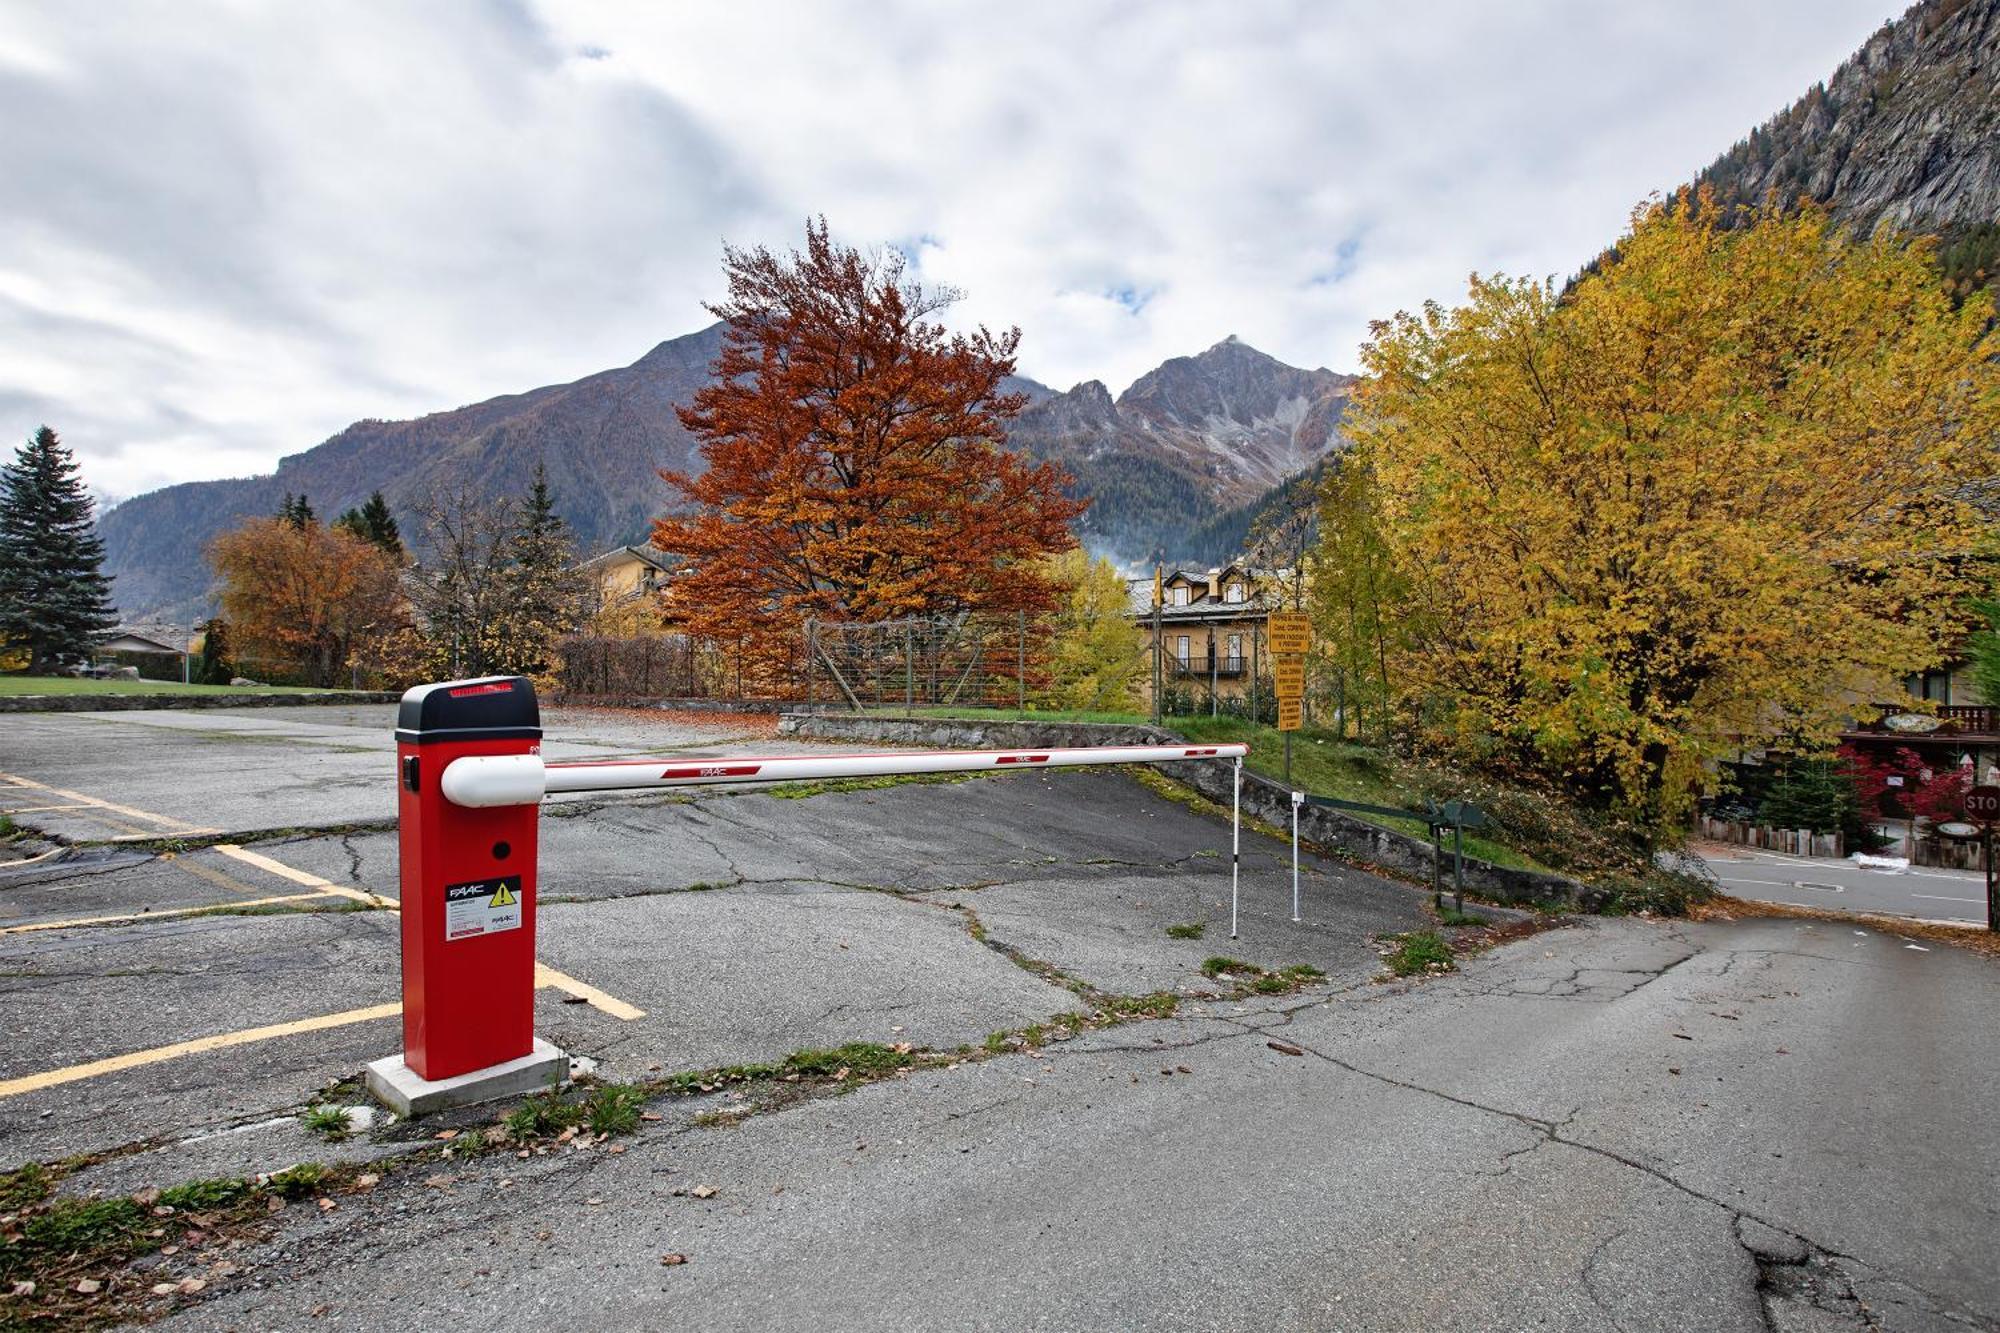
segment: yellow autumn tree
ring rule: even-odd
[[[350,668],[372,642],[389,640],[408,630],[410,609],[400,587],[401,564],[382,547],[339,526],[324,525],[308,513],[299,518],[252,518],[215,538],[208,554],[219,583],[219,601],[237,652],[243,654],[245,669],[258,670],[258,664],[278,664],[307,684],[325,687],[348,684]]]
[[[1631,818],[1635,831],[1653,838],[1679,826],[1706,762],[1741,743],[1826,738],[1857,698],[1880,697],[1901,674],[1941,660],[1970,593],[1980,585],[1981,482],[1996,475],[2000,401],[1989,295],[1947,299],[1927,242],[1883,231],[1857,238],[1812,207],[1724,215],[1709,198],[1684,196],[1640,208],[1614,253],[1566,290],[1531,281],[1474,278],[1466,303],[1378,322],[1364,354],[1368,377],[1347,425],[1375,491],[1370,500],[1404,606],[1385,674],[1410,718],[1486,762],[1533,770]]]
[[[1121,710],[1137,703],[1139,687],[1150,668],[1146,636],[1131,617],[1126,583],[1110,562],[1077,548],[1042,560],[1041,575],[1058,590],[1062,600],[1054,619],[1053,644],[1047,665],[1047,685],[1036,692],[1039,704],[1048,708],[1086,710]]]

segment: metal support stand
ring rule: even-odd
[[[1454,842],[1454,903],[1455,911],[1462,915],[1464,910],[1463,905],[1463,861],[1462,826],[1455,821],[1453,826]]]
[[[1292,833],[1292,878],[1293,922],[1297,923],[1302,921],[1300,903],[1300,874],[1299,823],[1300,811],[1305,801],[1305,793],[1294,790],[1291,794]]]
[[[1232,841],[1231,864],[1232,878],[1230,939],[1235,940],[1238,934],[1238,909],[1240,874],[1240,808],[1242,769],[1242,759],[1239,755],[1233,762],[1232,821]]]
[[[1985,826],[1984,849],[1984,861],[1986,888],[1987,928],[1990,933],[2000,932],[2000,874],[1995,874],[2000,867],[1996,867],[1992,826]]]

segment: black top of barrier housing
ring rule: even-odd
[[[522,675],[453,681],[414,687],[405,692],[400,700],[396,739],[416,744],[497,739],[540,739],[541,733],[538,704],[531,681]]]

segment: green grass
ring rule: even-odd
[[[1312,794],[1408,809],[1417,801],[1414,794],[1397,786],[1395,764],[1378,751],[1315,727],[1293,732],[1293,785]],[[1231,717],[1170,716],[1162,718],[1162,726],[1198,742],[1243,742],[1251,748],[1245,766],[1264,777],[1284,780],[1284,734],[1269,726]],[[973,707],[929,707],[906,711],[885,706],[867,711],[874,716],[1084,722],[1136,725],[1150,724],[1150,716],[1136,712],[1037,710]],[[1465,856],[1510,868],[1540,871],[1548,869],[1512,846],[1470,833],[1464,837]],[[1422,817],[1403,819],[1355,814],[1350,816],[1428,841],[1428,825]]]
[[[1318,729],[1303,729],[1293,733],[1292,781],[1295,788],[1320,796],[1409,809],[1419,798],[1397,785],[1395,764],[1375,750]],[[1284,734],[1270,727],[1234,718],[1179,717],[1167,719],[1167,725],[1194,741],[1248,744],[1247,768],[1263,776],[1282,781],[1284,772]],[[1545,869],[1519,850],[1469,832],[1464,839],[1465,856],[1498,865],[1529,870]],[[1421,816],[1404,819],[1358,814],[1350,816],[1428,841],[1428,825]],[[1445,847],[1448,857],[1452,846],[1447,837]]]
[[[307,1109],[301,1118],[303,1126],[309,1131],[331,1141],[342,1141],[352,1134],[352,1122],[347,1108],[333,1105],[317,1105]]]
[[[594,1088],[583,1103],[582,1112],[584,1126],[593,1133],[608,1135],[630,1134],[638,1128],[645,1101],[644,1091],[636,1086],[611,1084]]]
[[[323,691],[308,687],[267,685],[240,687],[221,685],[184,685],[177,682],[146,680],[105,680],[52,676],[35,676],[7,673],[0,675],[0,696],[57,696],[155,694],[198,695],[250,695],[270,693],[300,693],[345,692],[335,690]]]
[[[1164,931],[1169,938],[1184,940],[1199,940],[1205,935],[1205,923],[1194,922],[1169,925]]]
[[[1451,971],[1454,966],[1451,949],[1435,931],[1418,931],[1385,937],[1386,941],[1396,946],[1386,959],[1387,965],[1396,976],[1405,977],[1433,971]]]

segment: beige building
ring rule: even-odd
[[[647,545],[629,545],[617,547],[581,562],[577,569],[588,579],[594,603],[590,621],[593,632],[619,637],[663,632],[655,597],[671,569],[673,558]]]
[[[1200,700],[1249,697],[1256,675],[1270,673],[1264,650],[1264,628],[1273,605],[1247,567],[1234,562],[1215,570],[1173,570],[1160,580],[1162,597],[1158,617],[1163,689],[1190,693]],[[1144,632],[1150,655],[1155,627],[1153,578],[1128,579],[1129,612]],[[1151,671],[1144,682],[1150,704]]]

